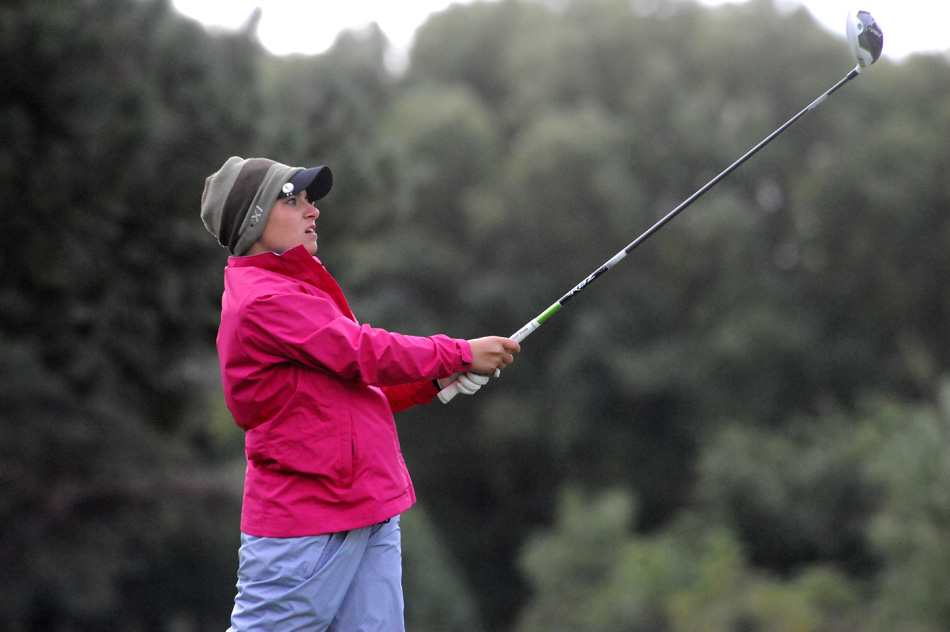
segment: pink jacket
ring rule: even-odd
[[[432,380],[466,369],[472,358],[468,342],[440,335],[427,338],[401,335],[357,323],[337,283],[317,259],[300,246],[280,255],[272,253],[230,258],[225,272],[221,322],[217,340],[226,402],[237,424],[245,430],[247,465],[241,526],[245,534],[268,537],[291,537],[345,531],[377,523],[407,510],[416,499],[400,447],[392,413],[433,399],[438,391]]]

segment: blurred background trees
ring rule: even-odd
[[[759,0],[712,9],[684,2],[506,0],[449,7],[421,28],[405,75],[388,71],[382,32],[344,33],[326,55],[274,58],[254,38],[254,17],[237,33],[212,34],[174,12],[167,0],[18,0],[1,6],[0,186],[6,206],[0,298],[0,630],[216,630],[226,628],[235,579],[243,442],[222,402],[214,344],[225,255],[197,218],[203,180],[231,155],[266,155],[293,165],[331,164],[336,186],[321,208],[321,258],[340,281],[361,321],[410,334],[508,335],[850,70],[846,43],[818,27],[806,13]],[[950,348],[950,191],[944,139],[950,136],[950,64],[941,56],[917,56],[895,64],[886,58],[731,176],[526,341],[517,364],[477,396],[400,415],[402,445],[421,500],[404,522],[407,627],[435,631],[947,630],[950,626]]]

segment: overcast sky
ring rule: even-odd
[[[376,22],[401,54],[408,50],[414,31],[432,13],[442,11],[452,3],[469,2],[473,0],[412,0],[405,2],[389,0],[342,0],[335,2],[317,2],[313,0],[172,0],[179,11],[208,25],[234,29],[240,26],[258,5],[264,10],[258,33],[264,45],[277,55],[298,52],[309,54],[322,52],[329,48],[340,31],[365,28],[370,22]],[[849,0],[779,0],[791,8],[803,3],[818,20],[830,30],[844,36],[844,25],[849,9],[863,9],[872,13],[884,33],[884,55],[896,59],[917,51],[949,51],[950,44],[950,0],[870,0],[856,5]],[[702,0],[709,5],[735,0]]]

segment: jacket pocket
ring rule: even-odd
[[[273,421],[247,432],[247,459],[256,461],[268,469],[320,477],[326,479],[329,488],[350,488],[353,480],[353,423],[350,411],[346,408],[336,409],[310,408],[301,407],[279,421]]]

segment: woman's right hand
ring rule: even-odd
[[[468,370],[472,372],[487,375],[492,375],[497,370],[503,369],[514,361],[514,354],[520,352],[520,344],[511,338],[495,336],[490,336],[476,339],[468,340],[472,353],[472,363]]]

